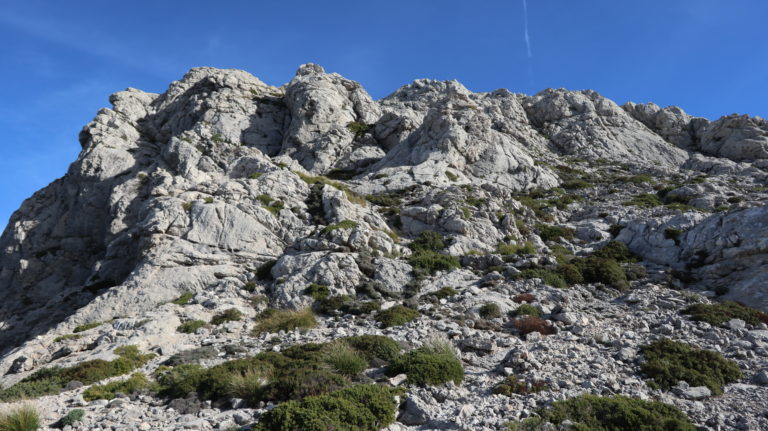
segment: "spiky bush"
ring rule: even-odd
[[[501,317],[501,310],[498,304],[494,303],[486,303],[480,307],[479,312],[480,316],[485,319],[489,319]]]
[[[238,321],[243,319],[243,313],[239,310],[235,308],[231,308],[215,315],[211,320],[211,324],[215,325],[219,325],[227,322],[234,321]]]
[[[316,326],[317,322],[314,314],[311,309],[306,309],[294,311],[290,310],[286,310],[266,309],[257,319],[257,324],[253,331],[256,335],[267,332],[291,331],[301,328],[312,328]]]
[[[329,364],[334,371],[342,375],[352,377],[358,375],[367,368],[368,362],[364,356],[357,350],[343,341],[332,343],[328,347],[323,359]]]
[[[22,405],[0,413],[0,431],[34,431],[40,428],[42,424],[38,411],[33,407],[29,405]]]

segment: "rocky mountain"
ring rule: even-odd
[[[83,150],[64,176],[33,195],[14,213],[0,239],[0,384],[0,401],[34,398],[45,428],[77,409],[85,415],[57,425],[66,429],[334,429],[341,422],[351,430],[422,430],[569,429],[584,419],[566,413],[570,402],[639,402],[664,421],[643,429],[768,429],[768,188],[768,122],[760,117],[732,115],[714,121],[693,117],[676,107],[629,103],[620,106],[592,91],[545,90],[531,97],[501,90],[475,94],[455,81],[417,80],[376,101],[359,84],[308,63],[283,87],[270,86],[244,71],[194,68],[160,95],[129,89],[115,94],[78,136]],[[706,360],[653,359],[676,352]]]

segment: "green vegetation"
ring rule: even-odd
[[[455,295],[459,293],[456,289],[449,287],[444,287],[433,293],[431,294],[434,296],[438,299],[442,299]]]
[[[491,390],[495,394],[499,394],[508,396],[519,395],[525,395],[542,391],[547,389],[546,383],[540,381],[528,382],[521,380],[514,376],[508,376]]]
[[[98,359],[85,361],[71,367],[64,368],[56,367],[42,369],[23,379],[18,383],[6,389],[0,389],[0,401],[8,402],[26,398],[34,398],[45,395],[58,394],[70,381],[78,381],[86,385],[94,383],[107,378],[125,374],[143,365],[152,358],[154,354],[141,354],[136,346],[127,345],[116,348],[114,352],[119,358],[109,361]]]
[[[359,336],[354,336],[340,339],[361,353],[369,362],[378,359],[388,362],[393,361],[399,354],[402,347],[398,342],[386,336],[374,335],[363,335]]]
[[[243,317],[243,313],[239,310],[235,308],[231,308],[224,311],[213,316],[210,323],[214,325],[220,325],[227,322],[234,321],[240,321]]]
[[[97,327],[101,325],[106,322],[94,322],[90,323],[77,326],[73,329],[73,333],[78,333],[86,331]]]
[[[441,270],[447,270],[456,269],[461,266],[457,257],[439,253],[439,251],[444,249],[446,246],[443,236],[437,232],[429,231],[424,231],[408,246],[414,251],[408,261],[414,268],[424,270],[431,274]]]
[[[479,314],[482,318],[487,319],[491,319],[501,317],[501,310],[498,304],[494,303],[487,303],[481,306],[479,310]]]
[[[261,194],[257,196],[257,198],[265,209],[269,211],[274,215],[277,216],[279,213],[285,206],[284,202],[278,200],[274,200],[270,195],[266,194]]]
[[[625,243],[618,241],[611,241],[602,248],[592,253],[592,257],[608,259],[612,259],[618,262],[636,262],[637,258],[629,249]]]
[[[343,191],[348,200],[351,202],[361,206],[367,206],[367,202],[365,198],[352,191],[349,187],[342,183],[335,181],[323,176],[313,176],[305,174],[299,172],[295,172],[300,178],[308,184],[311,185],[319,184],[331,186],[339,190]]]
[[[8,410],[0,414],[0,431],[37,431],[42,425],[40,416],[38,412],[34,407],[27,405],[23,405],[18,407]]]
[[[350,220],[344,220],[336,224],[327,226],[323,230],[324,233],[329,233],[335,230],[340,229],[353,229],[359,226],[357,222]]]
[[[321,431],[334,430],[357,431],[378,431],[394,422],[397,405],[393,396],[401,394],[399,390],[376,385],[359,385],[353,387],[313,397],[308,397],[300,401],[292,401],[284,403],[264,414],[256,425],[253,431]]]
[[[740,319],[751,325],[757,325],[761,322],[768,324],[768,314],[744,305],[731,301],[727,301],[719,304],[695,304],[688,307],[681,312],[684,314],[690,315],[693,320],[699,321],[703,321],[715,326],[723,325],[732,319]]]
[[[508,255],[523,254],[523,255],[536,253],[536,249],[532,242],[528,241],[520,244],[497,244],[497,253],[504,255]]]
[[[429,345],[411,351],[396,358],[387,369],[387,375],[407,374],[407,383],[414,385],[422,386],[431,385],[439,385],[451,381],[459,385],[464,377],[464,369],[449,343],[435,342]]]
[[[250,179],[256,179],[260,178],[263,174],[264,173],[258,172],[253,172],[247,177]]]
[[[69,334],[65,335],[56,337],[53,341],[56,343],[72,339],[78,339],[82,337],[80,334]]]
[[[214,202],[214,198],[212,197],[206,197],[204,200],[205,203],[208,204],[212,204]]]
[[[446,170],[445,172],[446,178],[447,176],[450,181],[454,182],[458,181],[459,177],[455,174],[451,172]]]
[[[303,293],[311,297],[316,300],[320,300],[328,298],[330,295],[330,290],[328,286],[315,283],[311,283],[304,291]]]
[[[314,314],[311,309],[295,310],[287,310],[267,309],[257,317],[257,324],[253,331],[255,335],[267,332],[291,331],[301,328],[312,328],[316,326],[317,322]]]
[[[184,292],[180,297],[173,301],[172,302],[173,304],[180,305],[186,305],[191,301],[194,296],[194,292]]]
[[[571,399],[554,402],[551,407],[538,411],[540,417],[527,419],[521,422],[512,423],[508,424],[507,431],[535,431],[551,429],[544,425],[548,422],[557,426],[567,421],[571,422],[570,429],[578,431],[696,431],[696,427],[684,413],[674,406],[654,401],[646,401],[623,396],[604,397],[586,394]]]
[[[376,205],[386,207],[395,207],[400,206],[402,202],[400,198],[397,194],[391,193],[383,193],[381,194],[374,194],[366,195],[365,198],[370,202]]]
[[[152,389],[154,388],[154,383],[149,380],[143,373],[133,373],[128,379],[109,383],[105,385],[95,385],[87,389],[83,393],[84,400],[89,402],[94,400],[101,399],[112,400],[117,392],[129,395],[135,393]]]
[[[569,190],[589,188],[593,186],[591,183],[585,180],[581,179],[572,179],[562,183],[562,187]]]
[[[372,127],[372,125],[361,122],[355,121],[348,123],[346,127],[354,134],[356,138],[363,137]]]
[[[659,197],[655,194],[644,193],[635,196],[631,199],[623,203],[624,206],[635,206],[643,208],[651,208],[662,205],[663,203]]]
[[[222,142],[223,140],[222,136],[218,133],[214,133],[211,138],[212,141],[217,144]]]
[[[516,316],[524,316],[541,317],[542,313],[538,308],[532,305],[528,304],[522,304],[512,313]]]
[[[345,376],[352,377],[358,375],[366,369],[368,365],[368,360],[358,351],[347,343],[342,342],[331,343],[324,357],[324,361],[337,373]]]
[[[541,224],[537,224],[536,227],[542,240],[546,242],[547,241],[557,241],[561,238],[568,240],[573,239],[575,233],[574,229],[556,226]]]
[[[85,415],[85,411],[82,409],[74,409],[70,411],[58,421],[55,426],[58,428],[63,428],[67,426],[73,426],[77,422],[81,421]]]
[[[641,347],[641,351],[647,360],[641,365],[642,372],[650,379],[649,386],[656,388],[669,389],[680,381],[685,381],[692,386],[707,386],[715,396],[723,393],[723,385],[734,382],[741,378],[742,374],[736,362],[723,358],[721,354],[716,352],[695,348],[686,344],[666,339],[662,339]]]
[[[183,333],[190,334],[195,333],[199,329],[207,325],[206,321],[198,320],[192,320],[183,323],[177,327],[177,331]]]
[[[259,267],[256,272],[258,279],[263,280],[272,279],[271,270],[275,265],[277,261],[273,259],[266,262]]]
[[[559,288],[567,288],[568,286],[562,274],[552,270],[541,268],[531,268],[527,269],[524,269],[517,277],[529,279],[537,278],[542,280],[546,284],[552,287]]]
[[[384,328],[395,326],[400,326],[417,318],[421,315],[417,310],[407,307],[401,305],[397,305],[386,310],[380,311],[376,316],[376,320],[382,324]]]
[[[575,259],[571,262],[578,268],[586,282],[595,283],[601,283],[615,288],[621,291],[625,291],[630,287],[625,273],[621,267],[615,259],[605,258],[591,256],[586,258]]]

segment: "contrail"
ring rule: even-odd
[[[528,58],[532,58],[532,53],[530,44],[530,40],[528,28],[528,21],[527,4],[527,0],[523,0],[524,18],[524,35],[527,51]]]

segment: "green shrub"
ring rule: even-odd
[[[397,405],[393,396],[400,394],[397,390],[375,385],[360,385],[323,395],[306,398],[300,401],[290,401],[282,404],[264,414],[256,425],[253,431],[323,431],[334,430],[357,431],[378,431],[394,422]]]
[[[563,276],[559,273],[555,271],[541,268],[531,268],[522,270],[518,277],[527,278],[525,279],[539,278],[546,284],[552,287],[559,288],[567,288],[567,284]]]
[[[637,261],[637,257],[631,252],[625,243],[618,241],[611,241],[600,249],[591,254],[593,257],[609,259],[613,259],[618,262],[633,262]]]
[[[579,269],[582,274],[585,281],[592,283],[601,283],[615,288],[621,291],[628,290],[629,284],[626,275],[617,261],[613,259],[590,256],[587,258],[577,258],[572,261]]]
[[[74,409],[70,411],[66,415],[57,421],[55,426],[58,428],[63,428],[66,426],[73,426],[73,424],[82,420],[85,415],[85,411],[82,409]]]
[[[334,371],[342,375],[352,377],[358,375],[367,368],[368,362],[361,353],[345,342],[344,341],[332,343],[328,347],[323,359],[329,364]]]
[[[437,291],[432,293],[432,295],[439,299],[449,298],[447,297],[453,296],[459,293],[456,289],[449,287],[443,287]]]
[[[761,322],[768,324],[768,314],[738,303],[731,301],[727,301],[717,304],[695,304],[688,307],[681,312],[690,316],[697,321],[704,321],[712,325],[717,326],[723,325],[732,319],[740,319],[751,325],[757,325]]]
[[[423,231],[413,240],[409,246],[414,252],[423,251],[438,252],[446,247],[444,238],[440,233],[432,231]]]
[[[582,431],[696,431],[696,427],[684,413],[674,406],[654,401],[647,401],[621,396],[603,397],[586,394],[571,399],[554,402],[551,407],[539,411],[540,418],[532,418],[521,422],[510,424],[506,430],[511,431],[530,431],[548,429],[542,426],[547,422],[558,425],[570,420],[572,424],[570,429]]]
[[[86,331],[97,327],[102,325],[102,324],[106,322],[91,322],[91,323],[80,325],[75,327],[73,331],[73,333],[78,333]]]
[[[207,325],[206,321],[198,320],[192,320],[183,323],[177,327],[177,331],[181,333],[191,334],[196,332],[198,329],[203,327]]]
[[[231,308],[224,311],[213,316],[210,323],[214,325],[220,325],[227,322],[234,321],[240,321],[243,317],[243,313],[239,310],[235,308]]]
[[[542,391],[547,389],[546,383],[539,381],[527,382],[514,376],[508,376],[491,390],[495,394],[499,394],[507,396],[520,395],[525,395]]]
[[[68,335],[64,335],[56,337],[53,341],[56,343],[72,339],[78,339],[82,337],[81,335],[77,334],[66,334]]]
[[[455,174],[451,172],[446,170],[445,172],[446,178],[447,176],[450,181],[454,182],[458,181],[459,177]]]
[[[295,310],[297,311],[287,310],[266,309],[257,319],[257,324],[253,331],[255,335],[267,332],[292,331],[299,328],[312,328],[316,326],[317,322],[314,314],[311,309]]]
[[[180,297],[173,301],[172,302],[173,304],[180,305],[186,305],[191,301],[194,296],[194,292],[184,292]]]
[[[259,267],[256,272],[257,277],[261,280],[265,280],[272,279],[271,272],[277,261],[273,259],[266,262]]]
[[[499,305],[495,303],[487,303],[481,306],[479,310],[479,314],[482,318],[489,319],[501,317],[501,311]]]
[[[324,233],[329,233],[335,230],[340,229],[353,229],[359,226],[357,222],[350,220],[344,220],[336,224],[327,226],[323,230]]]
[[[142,373],[133,373],[128,379],[109,383],[105,385],[94,385],[84,391],[82,396],[88,402],[99,399],[112,400],[117,392],[129,395],[133,393],[154,389],[154,384]]]
[[[498,244],[496,252],[503,255],[528,254],[536,254],[536,249],[532,242],[527,241],[521,244]]]
[[[214,359],[218,357],[218,350],[212,346],[204,346],[187,350],[176,353],[163,363],[165,365],[172,366],[176,366],[184,364],[198,363],[207,359]]]
[[[398,305],[385,310],[380,311],[376,316],[376,320],[382,324],[384,328],[395,326],[400,326],[417,318],[421,315],[417,310],[400,305]]]
[[[522,304],[512,313],[516,316],[526,316],[541,317],[542,313],[538,308],[532,305],[528,304]]]
[[[154,375],[158,383],[160,389],[159,393],[161,396],[173,399],[186,397],[190,392],[197,392],[198,388],[206,373],[206,370],[198,364],[183,364],[169,369],[159,369]]]
[[[317,301],[316,306],[317,313],[334,316],[349,312],[354,300],[348,295],[334,295]]]
[[[546,242],[547,241],[556,241],[562,238],[569,240],[574,239],[575,230],[571,228],[541,224],[537,224],[536,227],[542,240]]]
[[[33,406],[23,405],[7,411],[0,414],[0,431],[37,431],[42,425],[39,413]]]
[[[737,381],[742,375],[737,363],[726,359],[719,353],[692,347],[686,344],[666,339],[662,339],[640,348],[646,360],[641,366],[642,372],[650,379],[649,386],[656,388],[670,389],[680,381],[685,381],[692,386],[707,386],[715,396],[723,393],[723,385]]]
[[[422,250],[417,250],[409,258],[409,264],[416,269],[420,269],[432,274],[436,273],[438,271],[448,271],[460,268],[460,262],[456,256],[445,255],[434,251]]]
[[[654,184],[655,180],[651,176],[647,174],[640,174],[629,177],[625,178],[625,181],[636,185],[647,184]]]
[[[311,297],[316,300],[321,300],[327,298],[330,294],[330,290],[328,286],[315,283],[311,283],[304,291],[303,293]]]
[[[357,138],[364,136],[372,127],[372,125],[361,122],[354,121],[347,124],[347,127],[355,136]]]
[[[98,359],[81,362],[73,366],[65,368],[55,367],[41,369],[12,386],[6,389],[0,389],[0,400],[5,402],[28,398],[34,398],[45,395],[58,394],[70,381],[78,381],[86,385],[94,383],[107,378],[125,374],[143,365],[152,358],[154,354],[141,354],[136,346],[120,346],[113,351],[119,357],[111,361]]]
[[[562,183],[562,187],[569,190],[589,188],[592,187],[592,184],[582,179],[572,179]]]
[[[340,339],[361,353],[369,363],[375,359],[379,359],[388,362],[390,362],[398,356],[402,347],[398,342],[386,336],[374,335],[361,335],[348,337]]]
[[[402,201],[398,195],[389,193],[383,194],[376,194],[366,195],[366,199],[370,202],[376,205],[386,207],[396,207],[401,205]]]
[[[583,275],[579,267],[571,263],[565,263],[560,265],[559,265],[556,272],[561,276],[568,285],[572,285],[582,283],[584,279]]]
[[[436,348],[432,346],[426,346],[401,355],[395,359],[387,369],[387,375],[407,374],[407,383],[414,385],[422,386],[431,385],[439,385],[451,381],[459,385],[464,377],[463,366],[452,350],[445,348]]]
[[[674,228],[669,227],[665,229],[664,234],[665,238],[674,240],[677,243],[678,240],[684,231],[682,229]]]
[[[623,203],[624,206],[635,206],[643,208],[651,208],[662,205],[662,202],[656,194],[643,193],[635,196],[630,200]]]
[[[349,385],[348,379],[327,369],[319,368],[319,364],[308,364],[302,367],[300,362],[288,365],[284,370],[278,370],[279,374],[265,387],[261,396],[262,400],[284,401],[291,400],[299,400],[305,397],[319,395],[341,389]]]
[[[308,175],[298,172],[293,172],[309,185],[328,185],[342,191],[350,202],[362,206],[367,206],[367,202],[365,198],[359,195],[353,191],[347,186],[345,184],[330,180],[329,178],[322,176],[314,176]],[[315,189],[320,196],[307,198],[314,200],[315,206],[319,197],[319,205],[322,206],[322,186],[318,186],[317,190],[313,186],[313,192]],[[323,211],[321,207],[319,211]],[[310,206],[308,202],[308,207]]]
[[[204,200],[205,203],[208,204],[212,204],[214,202],[214,198],[212,197],[206,197]]]

